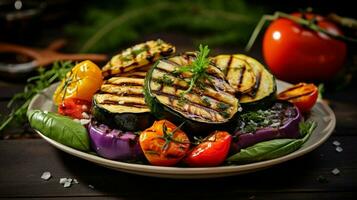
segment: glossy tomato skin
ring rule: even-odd
[[[300,25],[288,19],[280,18],[271,23],[265,33],[263,41],[263,54],[265,61],[272,72],[277,78],[291,82],[325,80],[331,79],[341,68],[345,60],[347,48],[345,43],[339,40],[334,39],[322,33],[318,33]],[[343,34],[337,26],[318,15],[316,19],[319,26],[332,33],[339,34]],[[311,14],[307,14],[306,19],[311,19],[315,16]],[[293,16],[301,17],[301,13],[294,13]]]
[[[57,105],[61,104],[64,99],[69,98],[73,98],[80,99],[88,101],[91,101],[94,94],[102,85],[103,79],[101,69],[97,65],[90,61],[86,60],[81,62],[74,66],[70,72],[68,72],[66,76],[56,90],[53,97],[54,103]]]
[[[318,88],[313,84],[299,83],[285,90],[278,94],[277,98],[280,100],[285,100],[295,104],[302,113],[308,113],[315,104],[317,100],[318,96]]]
[[[206,167],[217,166],[223,163],[227,156],[231,145],[232,137],[228,132],[222,131],[215,131],[210,135],[206,138],[205,138],[203,142],[198,145],[189,152],[184,161],[188,165],[192,167]]]
[[[189,139],[185,133],[180,129],[176,131],[172,134],[172,139],[165,148],[165,144],[167,142],[164,138],[163,126],[166,125],[168,133],[172,132],[176,129],[176,125],[166,120],[161,120],[159,121],[155,121],[153,125],[141,133],[139,139],[139,143],[141,148],[150,164],[160,166],[172,166],[178,163],[185,156],[189,149],[190,143]]]
[[[66,98],[58,107],[58,113],[65,116],[69,116],[73,118],[80,119],[81,119],[85,118],[83,114],[84,112],[89,114],[91,106],[91,102],[84,100],[73,98]]]

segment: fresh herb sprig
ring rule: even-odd
[[[206,77],[207,77],[206,69],[208,68],[209,62],[210,62],[208,57],[210,50],[207,45],[203,46],[201,43],[199,46],[199,50],[196,58],[190,65],[181,67],[177,70],[176,69],[175,74],[179,74],[184,72],[188,72],[192,73],[192,76],[189,82],[189,87],[179,95],[182,97],[186,94],[190,93],[197,82],[202,80]]]
[[[75,65],[70,61],[63,62],[55,62],[49,70],[45,70],[44,68],[39,68],[38,71],[39,75],[32,77],[27,80],[27,84],[24,88],[24,91],[13,96],[7,105],[8,109],[11,109],[11,113],[2,119],[0,121],[0,134],[11,124],[16,121],[18,125],[19,124],[23,124],[27,121],[26,112],[32,98],[37,94],[42,92],[42,90],[48,87],[53,83],[64,78],[68,71]]]

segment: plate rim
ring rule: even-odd
[[[301,156],[312,151],[325,142],[331,135],[336,125],[336,118],[334,112],[327,104],[320,100],[316,103],[321,105],[323,108],[328,113],[331,120],[325,128],[326,132],[318,141],[305,148],[301,148],[287,155],[273,159],[246,164],[238,165],[221,166],[213,167],[175,167],[157,166],[131,163],[107,159],[99,156],[88,153],[69,147],[47,137],[39,131],[34,129],[40,136],[53,146],[67,153],[105,167],[129,173],[158,177],[183,178],[205,178],[229,176],[235,174],[239,174],[248,173],[273,166]],[[29,105],[28,110],[33,108],[36,101],[41,95],[41,93],[34,96]],[[283,85],[284,88],[292,84],[277,79],[277,84]],[[44,93],[56,84],[56,83],[43,90]]]

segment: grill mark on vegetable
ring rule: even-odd
[[[204,95],[211,98],[212,99],[218,102],[222,102],[222,100],[218,99],[217,95],[213,94],[207,93],[202,92],[199,88],[194,87],[192,90],[195,94],[200,95]],[[183,90],[183,91],[187,89],[188,87],[189,86],[185,87],[181,86],[182,85],[175,84],[175,80],[174,83],[171,85],[169,86],[175,89],[175,93],[178,90]],[[215,90],[218,94],[219,93],[223,95],[230,96],[232,95],[228,93],[220,90],[218,92],[215,87],[211,87],[211,89]],[[163,91],[162,90],[164,86],[163,84],[159,84],[160,86],[159,91]],[[151,81],[156,82],[157,79],[153,78],[152,77]],[[230,104],[226,102],[223,103],[226,103],[230,105]]]
[[[313,93],[309,91],[298,95],[286,98],[282,99],[288,101],[294,99],[299,98],[310,94]]]
[[[218,92],[221,92],[225,94],[230,95],[230,93],[220,90],[217,89],[217,85],[216,87],[213,82],[205,80],[205,83],[213,87],[209,87],[211,88]],[[184,81],[187,82],[184,79],[177,77],[170,71],[165,69],[159,68],[155,68],[155,70],[157,70],[163,73],[165,73],[169,74],[174,77],[180,79],[180,81]],[[209,74],[212,79],[214,79],[219,82],[224,83],[224,80],[219,77],[215,76],[211,74]],[[176,82],[174,80],[172,86],[177,88],[186,90],[189,87],[183,87],[174,83]],[[154,78],[150,79],[153,81],[158,81],[158,79]],[[224,86],[222,89],[226,89]],[[196,90],[195,92],[200,92]],[[194,88],[193,90],[195,90]]]
[[[240,89],[242,87],[243,77],[244,79],[244,74],[246,70],[246,65],[243,65],[240,71],[240,75],[238,83],[237,87],[238,85],[238,89]]]
[[[194,105],[205,110],[209,112],[213,112],[212,111],[217,113],[221,115],[220,112],[223,111],[218,108],[219,109],[215,109],[211,107],[206,107],[203,105],[199,104],[195,102],[190,101],[188,100],[190,99],[186,99],[189,101],[185,102],[188,104]],[[172,103],[173,102],[173,100],[180,100],[180,98],[174,95],[163,92],[164,91],[153,90],[152,92],[157,95],[164,96],[168,97],[169,99],[172,98]],[[213,100],[215,100],[219,102],[219,100],[215,99]],[[228,104],[226,104],[230,106],[232,105]],[[170,105],[173,106],[172,104]]]
[[[225,74],[224,75],[226,76],[228,74],[229,70],[231,67],[233,59],[233,57],[231,54],[230,57],[227,63],[227,68],[225,70]]]
[[[143,86],[143,84],[135,83],[130,83],[126,82],[120,83],[114,83],[108,82],[110,83],[105,83],[105,85],[108,85],[113,87],[124,86]]]
[[[97,94],[109,94],[114,96],[123,97],[137,97],[144,98],[144,94],[140,93],[141,94],[130,94],[126,93],[120,94],[113,92],[102,91]]]
[[[173,107],[169,107],[172,109],[176,109],[182,112],[184,112],[188,114],[189,115],[198,117],[202,119],[202,118],[206,120],[210,120],[214,122],[218,122],[219,121],[215,118],[217,117],[213,117],[212,112],[216,112],[214,113],[218,114],[224,118],[221,114],[221,113],[209,108],[202,106],[199,104],[192,103],[188,108],[190,109],[186,110],[185,110],[181,107],[174,107],[173,105],[169,105]],[[209,114],[211,116],[207,117],[200,115],[195,114],[191,112],[191,108],[194,104],[195,105],[199,108],[201,108],[209,113]],[[179,98],[173,95],[168,94],[164,93],[160,93],[163,95],[161,96],[168,96],[166,97],[170,98],[170,95],[173,100],[180,100]],[[160,95],[154,91],[153,91],[155,94]],[[165,94],[167,95],[164,95]]]
[[[255,85],[254,85],[252,90],[246,95],[248,95],[254,98],[256,95],[258,90],[259,90],[261,82],[261,79],[263,71],[261,69],[258,74],[256,76],[256,81]]]
[[[116,105],[128,107],[144,108],[148,108],[147,107],[145,104],[135,103],[129,103],[123,102],[125,103],[119,104],[117,101],[105,100],[99,104],[102,105]]]

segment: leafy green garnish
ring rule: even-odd
[[[168,86],[172,86],[174,81],[169,77],[168,78],[167,74],[164,74],[162,77],[156,80],[157,83]]]
[[[299,131],[302,137],[303,137],[308,134],[309,134],[317,127],[317,123],[314,121],[303,121],[305,122],[300,122],[299,125]]]
[[[203,103],[204,103],[205,106],[211,106],[211,103],[208,97],[204,96],[201,98]]]
[[[33,97],[44,89],[48,87],[53,83],[64,78],[69,70],[73,67],[73,63],[69,61],[64,62],[55,62],[52,67],[47,70],[43,68],[39,68],[38,71],[39,75],[29,78],[23,92],[15,95],[13,97],[8,103],[7,107],[12,110],[10,114],[6,116],[6,118],[1,119],[0,126],[0,133],[11,124],[16,121],[16,126],[23,125],[27,120],[26,113],[30,102]]]
[[[196,58],[190,65],[181,67],[177,70],[175,71],[176,75],[178,73],[188,72],[192,73],[192,76],[189,82],[189,87],[179,95],[182,97],[186,94],[192,91],[193,88],[197,82],[198,81],[203,79],[207,77],[206,70],[209,64],[209,60],[208,57],[210,50],[207,45],[204,46],[203,47],[201,43],[199,46],[199,50]]]
[[[217,105],[218,109],[222,111],[225,111],[231,106],[227,104],[222,102],[219,102]]]
[[[309,138],[316,127],[317,123],[313,121],[307,121],[299,123],[299,131],[303,137],[298,139],[292,139],[288,138],[276,139],[266,141],[258,143],[254,145],[241,150],[237,153],[229,157],[227,161],[231,163],[248,163],[266,160],[272,159],[284,156],[297,150],[302,147]]]
[[[141,53],[147,51],[148,51],[149,48],[146,46],[143,47],[139,49],[133,50],[132,51],[132,55],[134,55],[134,57],[135,57]]]

